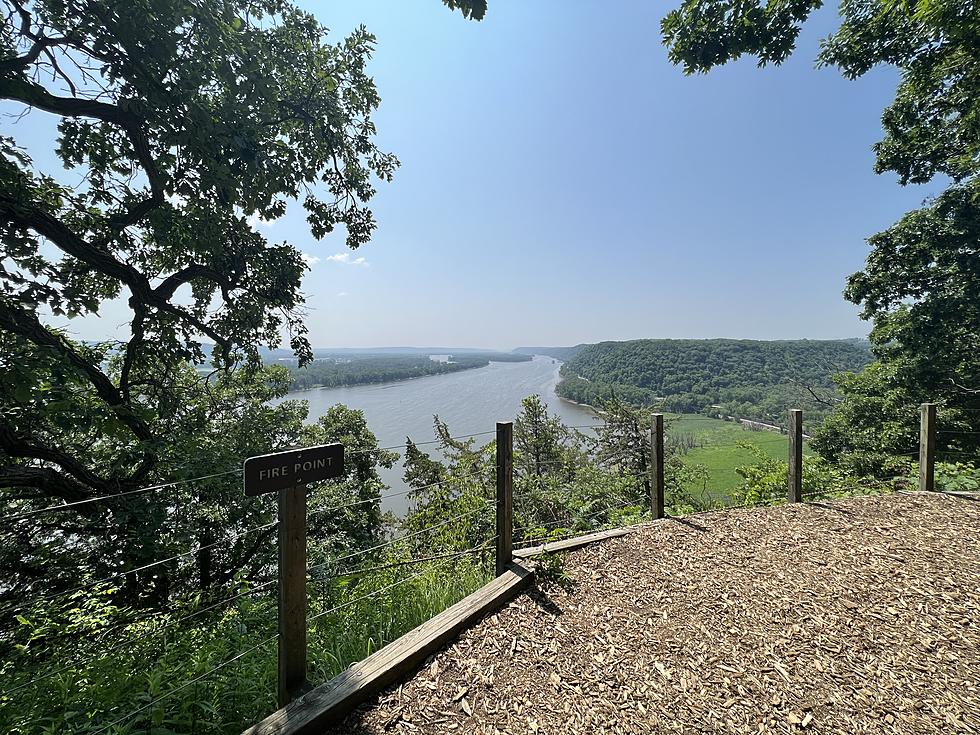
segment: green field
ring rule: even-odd
[[[724,499],[742,480],[736,472],[736,467],[751,464],[757,461],[750,450],[736,445],[740,442],[751,444],[775,459],[786,461],[788,454],[788,438],[773,431],[750,430],[735,423],[693,414],[668,414],[666,432],[668,443],[672,438],[693,440],[694,448],[680,448],[679,454],[685,463],[703,465],[708,468],[709,476],[706,491],[713,498]],[[699,486],[686,488],[693,492],[700,492],[703,488]]]

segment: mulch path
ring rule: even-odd
[[[913,494],[861,498],[766,509],[729,510],[645,524],[633,534],[566,554],[565,570],[575,581],[574,589],[536,588],[462,634],[408,681],[352,714],[336,733],[649,733],[653,732],[980,733],[980,497]]]

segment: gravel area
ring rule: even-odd
[[[655,732],[980,733],[980,497],[933,494],[897,494],[773,508],[722,511],[646,524],[629,536],[598,543],[565,555],[565,571],[575,581],[569,588],[540,586],[468,630],[405,683],[352,714],[335,733],[650,733]]]

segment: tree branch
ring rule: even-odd
[[[4,59],[0,59],[0,74],[20,71],[37,61],[42,52],[51,47],[67,44],[71,40],[67,37],[38,37],[30,36],[34,39],[34,43],[30,50],[23,56]]]
[[[45,237],[62,250],[84,262],[108,276],[116,278],[128,286],[134,297],[187,323],[214,341],[226,356],[232,347],[232,341],[226,338],[189,312],[169,302],[167,292],[154,290],[145,276],[135,268],[114,258],[109,252],[94,245],[81,238],[53,216],[23,201],[0,195],[0,213],[8,216],[10,220]]]
[[[94,488],[106,489],[110,483],[94,473],[72,457],[56,449],[30,443],[17,436],[13,426],[0,418],[0,448],[12,456],[36,459],[57,464],[84,484]]]
[[[233,555],[231,564],[231,568],[214,575],[214,584],[220,586],[225,584],[232,579],[238,571],[248,565],[255,556],[264,543],[274,534],[278,532],[278,527],[274,526],[259,533],[258,533],[253,543],[245,549],[239,550],[239,553]],[[237,562],[233,560],[237,558]]]
[[[9,331],[20,335],[37,345],[51,347],[60,354],[74,367],[84,374],[104,402],[113,410],[116,415],[133,433],[139,440],[150,441],[154,438],[147,424],[134,414],[126,403],[122,395],[109,378],[96,366],[81,355],[60,336],[45,328],[34,313],[18,308],[0,299],[0,327]]]
[[[55,96],[42,86],[21,76],[9,75],[0,78],[0,97],[9,99],[66,117],[87,117],[118,125],[127,133],[136,155],[148,178],[153,196],[158,203],[162,203],[164,194],[164,181],[153,158],[148,139],[142,128],[144,121],[126,109],[128,102],[124,99],[115,105],[87,99]]]
[[[235,287],[233,283],[221,273],[209,267],[197,264],[192,264],[169,276],[160,284],[153,291],[161,297],[169,300],[180,286],[196,278],[204,278],[213,282],[221,288],[223,293],[227,298],[229,290]]]
[[[45,493],[45,497],[53,496],[61,499],[65,502],[76,502],[91,497],[91,489],[50,467],[18,465],[5,468],[0,471],[0,488],[27,487],[42,488]],[[82,512],[86,506],[81,506],[78,511]]]

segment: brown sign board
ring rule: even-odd
[[[253,496],[294,487],[324,480],[342,477],[344,469],[344,448],[341,443],[330,444],[303,448],[247,458],[244,463],[244,487],[246,495]]]

